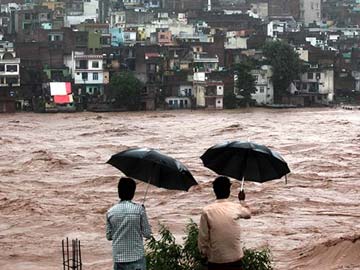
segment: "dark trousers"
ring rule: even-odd
[[[214,263],[208,262],[208,270],[241,270],[243,269],[243,265],[241,260],[238,261],[229,263],[224,263],[220,264],[218,263]]]

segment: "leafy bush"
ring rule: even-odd
[[[244,249],[244,256],[242,260],[244,265],[244,270],[268,270],[273,269],[272,263],[272,259],[270,251],[267,247],[264,249],[259,251],[250,249]]]
[[[186,236],[183,238],[184,242],[183,246],[176,244],[174,237],[167,227],[160,225],[159,233],[160,237],[157,241],[153,236],[146,244],[146,250],[147,270],[199,270],[206,269],[203,265],[207,262],[201,255],[197,247],[198,229],[198,225],[191,220],[187,225],[185,230]],[[244,256],[243,258],[244,270],[273,270],[271,254],[269,249],[266,248],[260,251],[248,249],[244,249]]]
[[[181,263],[182,251],[182,247],[175,242],[175,238],[169,230],[163,225],[161,225],[159,230],[160,238],[161,239],[157,240],[153,237],[147,242],[147,252],[146,257],[148,270],[184,270],[184,269]]]

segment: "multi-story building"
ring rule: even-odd
[[[0,41],[0,112],[15,112],[15,104],[16,88],[20,86],[20,58],[17,58],[14,49],[13,43],[6,41]]]
[[[302,1],[300,0],[268,0],[268,15],[271,16],[292,16],[296,19],[298,19],[300,14],[300,10],[299,1]],[[307,0],[302,0],[305,1],[309,1]]]
[[[103,67],[103,55],[88,55],[81,52],[73,52],[72,57],[71,66],[70,68],[72,71],[74,82],[79,87],[78,90],[80,89],[79,93],[83,95],[85,94],[98,96],[104,94],[104,83],[108,82],[109,78],[108,72],[105,71]]]
[[[203,81],[202,78],[194,78],[193,91],[193,95],[196,103],[196,107],[200,108],[217,109],[223,109],[223,107],[224,85],[222,81],[215,81],[209,80],[205,77]]]
[[[321,0],[300,0],[300,20],[306,25],[308,25],[315,22],[321,22]]]
[[[316,104],[322,104],[327,105],[334,101],[334,71],[333,67],[319,67],[319,65],[310,65],[310,66],[307,72],[303,73],[298,81],[291,85],[290,90],[291,94],[293,95],[291,103],[296,103],[296,105],[308,106]]]
[[[275,38],[284,34],[287,32],[295,32],[299,31],[299,29],[297,23],[292,16],[284,16],[278,17],[274,16],[276,17],[271,17],[271,21],[268,23],[267,28],[267,36],[269,36]]]
[[[195,72],[203,72],[207,73],[218,70],[219,63],[219,59],[217,55],[212,56],[205,52],[200,52],[202,53],[194,53],[193,61],[194,71]]]
[[[16,87],[20,86],[20,58],[17,58],[14,49],[13,43],[6,41],[0,41],[0,87],[10,87],[9,91],[12,91],[11,87]]]
[[[273,104],[274,100],[274,89],[273,84],[271,79],[272,75],[272,71],[271,66],[265,65],[264,65],[260,67],[260,68],[252,70],[251,73],[254,77],[255,78],[255,82],[256,92],[252,94],[252,98],[256,101],[257,104],[262,105],[268,105]]]
[[[44,26],[52,23],[52,17],[53,11],[48,9],[47,7],[41,6],[36,6],[32,9],[17,10],[15,13],[15,31],[20,39],[28,37],[36,30]]]
[[[83,1],[75,0],[67,3],[66,12],[65,19],[64,17],[65,23],[64,21],[65,26],[69,27],[70,26],[79,24],[88,20],[97,21],[98,17],[99,0],[91,0]]]

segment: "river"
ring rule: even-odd
[[[360,111],[325,109],[299,109],[287,110],[254,109],[230,111],[184,111],[112,113],[36,114],[30,113],[0,114],[0,249],[0,269],[48,270],[62,269],[61,240],[67,237],[81,239],[84,270],[112,269],[111,243],[106,240],[104,228],[106,210],[117,201],[117,181],[122,173],[105,163],[113,154],[131,147],[152,147],[183,162],[191,171],[199,184],[188,192],[172,191],[151,187],[146,204],[148,214],[155,233],[159,222],[168,226],[181,241],[185,224],[191,218],[198,223],[201,208],[215,199],[210,186],[215,174],[203,166],[199,158],[209,146],[227,140],[249,140],[266,145],[281,154],[288,163],[291,170],[287,185],[283,178],[262,184],[245,182],[246,202],[252,211],[252,219],[242,221],[244,246],[251,248],[269,247],[272,252],[276,269],[360,269]],[[139,182],[135,201],[141,201],[145,185]],[[240,183],[233,179],[232,198],[235,202]]]

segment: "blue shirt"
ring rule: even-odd
[[[147,238],[151,238],[151,230],[144,207],[131,201],[121,201],[109,209],[106,215],[106,237],[108,240],[112,240],[112,250],[114,262],[131,262],[139,260],[145,255],[143,241],[143,237]]]

